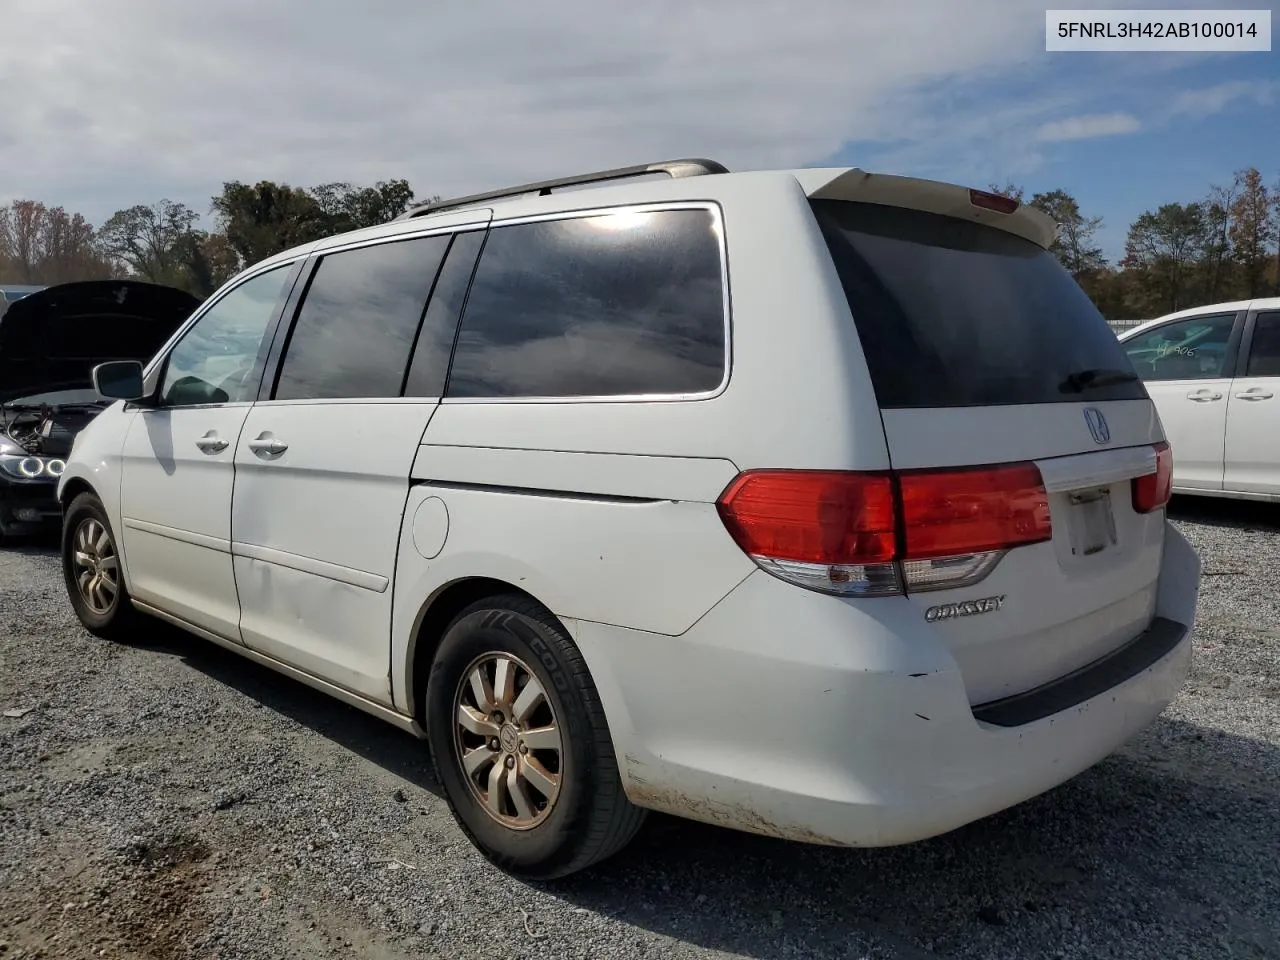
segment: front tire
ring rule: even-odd
[[[141,617],[131,603],[124,580],[117,543],[104,507],[95,494],[85,492],[76,496],[66,511],[62,534],[62,560],[65,585],[73,608],[81,624],[96,636],[116,641],[136,638]]]
[[[501,870],[528,879],[551,879],[577,872],[616,853],[632,839],[643,822],[645,811],[629,803],[623,790],[613,746],[597,691],[577,646],[551,614],[528,597],[516,594],[485,599],[461,611],[446,631],[435,657],[425,695],[427,734],[436,772],[453,814],[474,845]]]

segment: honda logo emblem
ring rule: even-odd
[[[1101,411],[1094,407],[1084,408],[1083,415],[1091,434],[1096,444],[1105,444],[1109,442],[1111,437],[1109,427],[1105,417]]]

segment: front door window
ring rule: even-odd
[[[291,275],[292,265],[288,264],[256,276],[230,291],[198,319],[169,354],[160,390],[160,402],[166,407],[250,402],[256,397],[261,371],[260,352],[267,328],[274,316],[286,282]]]

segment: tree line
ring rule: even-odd
[[[990,189],[1043,210],[1059,224],[1059,236],[1052,249],[1109,320],[1147,319],[1188,307],[1217,302],[1280,295],[1280,183],[1269,188],[1259,170],[1250,167],[1236,172],[1229,186],[1213,185],[1202,198],[1183,203],[1173,201],[1141,214],[1129,225],[1122,259],[1110,264],[1095,240],[1103,218],[1084,215],[1073,196],[1062,190],[1036,193],[1028,201],[1017,184],[991,185]]]
[[[243,267],[295,245],[337,233],[393,220],[414,202],[414,192],[407,180],[397,179],[363,186],[338,181],[304,189],[270,181],[224,183],[221,193],[211,198],[212,229],[201,228],[199,211],[167,199],[119,210],[96,228],[80,214],[32,200],[16,200],[0,210],[0,283],[55,284],[72,280],[132,277],[179,286],[203,298]],[[1198,304],[1280,294],[1280,183],[1270,188],[1256,167],[1238,171],[1229,185],[1213,185],[1200,199],[1164,204],[1139,216],[1129,226],[1123,258],[1109,263],[1096,239],[1103,218],[1085,215],[1074,196],[1060,188],[1030,196],[1017,184],[990,185],[990,189],[1043,210],[1061,226],[1053,251],[1109,320],[1144,319]]]
[[[203,298],[244,267],[293,246],[341,232],[387,222],[404,213],[416,198],[409,182],[400,178],[363,186],[338,181],[304,189],[265,180],[252,185],[235,181],[224,183],[221,194],[211,198],[212,230],[200,227],[201,213],[184,204],[167,199],[118,210],[96,228],[80,215],[39,201],[20,199],[0,208],[0,283],[50,285],[71,281],[128,277],[177,286]]]

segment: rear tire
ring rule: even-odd
[[[623,790],[613,746],[599,696],[579,650],[557,620],[540,605],[521,594],[490,597],[463,610],[448,627],[433,662],[424,698],[427,735],[438,779],[455,818],[476,847],[496,866],[513,875],[530,879],[555,879],[584,869],[622,850],[642,825],[647,812],[630,803]]]
[[[61,542],[64,579],[69,599],[78,619],[88,631],[101,638],[117,641],[141,640],[142,617],[133,606],[125,586],[117,543],[104,507],[96,495],[85,491],[74,498],[65,514]]]

